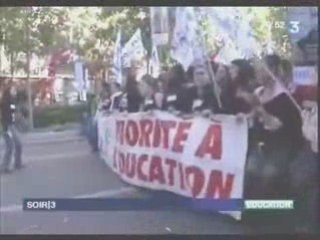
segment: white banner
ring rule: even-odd
[[[121,115],[122,114],[100,117],[98,122],[99,136],[99,144],[102,156],[106,163],[125,181],[134,185],[155,190],[166,190],[183,196],[197,198],[230,199],[243,197],[244,172],[248,145],[248,127],[246,123],[237,123],[234,116],[217,115],[215,123],[200,117],[189,120],[183,120],[168,113],[156,111],[152,114],[140,113]],[[223,212],[231,215],[237,219],[241,219],[241,212]]]

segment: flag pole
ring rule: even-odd
[[[281,87],[282,87],[287,90],[286,92],[288,96],[292,102],[297,108],[301,113],[302,111],[302,110],[298,103],[297,102],[289,92],[287,88],[288,87],[285,87],[283,83],[275,76],[264,62],[259,59],[257,59],[260,64],[261,64],[263,68],[272,79],[277,83],[281,85]]]
[[[207,67],[208,71],[213,83],[213,88],[218,104],[219,108],[222,108],[222,104],[220,96],[221,90],[215,78],[215,76],[214,72],[212,68],[211,61],[206,50],[204,39],[203,35],[200,33],[199,32],[201,44],[204,51],[204,54],[206,59]],[[199,13],[197,18],[197,25],[200,26],[200,13]],[[194,6],[194,11],[196,14],[196,10]]]

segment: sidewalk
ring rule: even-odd
[[[80,124],[67,124],[69,125],[59,126],[54,126],[49,128],[41,129],[35,129],[34,131],[26,133],[21,133],[21,135],[22,141],[24,145],[37,144],[53,143],[75,141],[82,141],[85,139],[84,138],[81,134]],[[4,148],[4,140],[2,135],[0,138],[0,150],[1,152]]]

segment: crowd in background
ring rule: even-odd
[[[312,101],[316,102],[317,96],[316,86],[312,91],[302,91],[298,88],[293,87],[292,67],[290,62],[275,55],[269,55],[264,58],[265,69],[261,63],[241,59],[233,60],[229,66],[214,62],[210,62],[214,75],[214,80],[219,86],[215,86],[205,67],[191,66],[186,73],[181,66],[177,65],[160,74],[158,78],[154,78],[146,74],[138,83],[134,68],[130,69],[123,85],[113,81],[104,83],[99,99],[98,108],[107,112],[126,112],[131,113],[155,110],[167,111],[184,118],[198,114],[211,118],[216,114],[227,114],[236,115],[241,121],[241,117],[249,119],[252,127],[257,136],[251,136],[257,138],[256,142],[260,141],[280,146],[275,142],[290,139],[292,149],[298,149],[295,145],[300,146],[303,134],[302,130],[303,121],[298,104],[305,109]],[[307,141],[314,142],[318,140],[309,137]],[[309,105],[314,111],[316,106]],[[273,138],[267,132],[272,132]],[[317,149],[312,149],[317,153]]]
[[[228,114],[236,116],[237,121],[249,121],[249,147],[245,178],[245,196],[249,198],[267,199],[272,198],[303,198],[307,196],[306,192],[313,195],[303,202],[307,205],[312,204],[310,199],[314,200],[316,196],[318,163],[317,158],[318,149],[317,130],[317,88],[306,91],[300,89],[293,84],[293,68],[290,62],[275,55],[267,55],[261,62],[237,59],[226,65],[215,62],[206,63],[206,67],[194,65],[185,72],[180,64],[165,70],[156,79],[146,74],[138,83],[134,67],[129,70],[123,85],[113,81],[105,82],[99,98],[98,112],[103,112],[107,114],[123,112],[127,113],[148,112],[155,110],[167,111],[183,118],[189,118],[195,115],[201,115],[207,118],[214,118],[214,114]],[[314,210],[309,206],[307,215],[308,220],[315,217]],[[208,66],[210,66],[214,74],[215,85],[210,74],[207,73]],[[97,125],[90,129],[95,133],[93,138],[97,139]],[[94,146],[98,150],[96,139]]]
[[[98,101],[94,101],[94,97],[89,97],[88,117],[92,117],[89,122],[88,131],[94,151],[98,151],[98,137],[97,118],[99,114],[151,112],[155,110],[166,111],[185,119],[189,119],[197,115],[213,120],[216,114],[234,115],[237,121],[247,121],[249,126],[248,152],[245,173],[244,194],[246,198],[268,199],[272,198],[281,199],[301,199],[303,203],[301,208],[305,218],[299,218],[300,222],[316,222],[317,212],[315,208],[317,204],[319,168],[318,153],[318,141],[317,130],[318,126],[317,109],[317,85],[312,88],[302,88],[293,84],[293,68],[290,62],[275,55],[268,55],[261,61],[237,59],[226,65],[213,61],[200,66],[194,65],[186,71],[178,64],[161,72],[158,78],[154,78],[149,75],[144,75],[139,82],[136,76],[137,69],[133,67],[129,69],[122,84],[112,79],[104,82]],[[2,91],[1,104],[1,117],[6,146],[1,171],[7,171],[14,149],[16,168],[21,168],[21,156],[22,146],[15,124],[21,112],[26,117],[25,105],[27,97],[20,88],[9,82]],[[214,76],[207,71],[210,66]]]

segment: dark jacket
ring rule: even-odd
[[[155,98],[153,97],[149,99],[145,99],[142,106],[143,111],[147,111],[159,109],[156,104]]]
[[[240,113],[249,113],[252,109],[250,105],[244,100],[240,98],[237,98],[236,95],[237,88],[239,88],[240,87],[234,84],[230,83],[229,83],[227,87],[223,90],[221,94],[222,108],[223,108],[222,113],[227,114],[235,114],[233,115]],[[244,87],[247,91],[250,91],[249,85]]]
[[[127,81],[126,90],[126,102],[127,108],[126,110],[130,113],[139,112],[141,106],[143,102],[143,98],[140,94],[138,88],[138,83],[135,78],[135,77],[130,76],[132,77],[128,77]]]
[[[203,87],[203,92],[201,96],[199,94],[196,86],[192,84],[188,84],[176,91],[168,94],[165,99],[164,108],[166,111],[170,107],[172,107],[180,112],[188,114],[197,111],[207,110],[211,110],[212,112],[216,113],[220,111],[218,105],[217,100],[213,91],[213,88],[211,84],[209,84]]]
[[[143,101],[142,97],[139,96],[141,95],[137,95],[124,93],[115,98],[115,101],[113,109],[117,109],[121,112],[128,111],[126,112],[132,113],[139,112],[140,108],[141,105]]]
[[[209,110],[214,113],[219,113],[220,111],[216,96],[214,92],[213,87],[211,84],[207,84],[207,85],[202,87],[202,94],[200,95],[198,90],[196,86],[189,86],[186,90],[184,97],[183,95],[183,100],[185,107],[186,114],[187,113],[189,113],[197,111]]]
[[[129,113],[139,112],[141,104],[143,103],[143,99],[140,95],[139,93],[127,93],[127,99],[128,109],[127,109]]]
[[[166,93],[166,94],[164,98],[163,106],[163,110],[168,111],[169,109],[173,109],[178,111],[182,111],[183,109],[181,102],[182,102],[181,97],[183,95],[181,90],[176,90]]]
[[[9,126],[15,123],[15,119],[16,102],[15,100],[11,95],[9,90],[5,90],[3,96],[1,103],[1,121],[4,131],[7,131]]]
[[[271,131],[264,129],[263,125],[258,121],[256,121],[253,129],[254,131],[253,137],[254,142],[262,142],[265,144],[263,148],[267,151],[277,151],[277,149],[284,148],[288,149],[288,151],[294,154],[299,150],[302,145],[303,141],[302,126],[302,120],[299,111],[296,106],[292,103],[291,99],[284,92],[265,104],[264,105],[265,110],[270,114],[278,118],[283,124],[281,128],[275,131]]]

